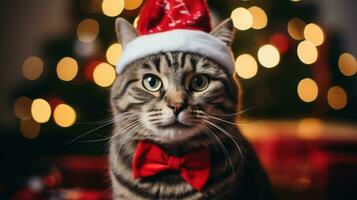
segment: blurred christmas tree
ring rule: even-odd
[[[81,0],[79,1],[69,1],[73,7],[69,12],[71,16],[73,28],[70,34],[45,41],[41,55],[29,56],[24,62],[22,68],[23,75],[27,80],[26,86],[20,88],[13,97],[15,115],[19,118],[18,123],[6,140],[2,140],[2,152],[12,152],[3,155],[5,165],[1,169],[9,174],[0,176],[0,189],[20,185],[28,174],[45,174],[49,167],[47,164],[29,166],[28,163],[41,163],[36,158],[67,154],[104,154],[111,127],[111,114],[109,106],[109,89],[116,76],[114,64],[120,59],[121,45],[116,42],[114,30],[114,22],[117,16],[123,17],[134,24],[141,6],[144,0]],[[314,3],[295,0],[236,1],[230,0],[207,0],[214,14],[212,18],[214,23],[229,17],[233,19],[237,32],[233,48],[236,59],[236,75],[242,86],[242,98],[244,115],[254,120],[261,119],[299,120],[303,118],[314,118],[309,122],[319,123],[320,120],[353,121],[357,120],[357,90],[356,81],[357,65],[353,53],[345,52],[341,38],[318,21],[318,10]],[[4,182],[8,186],[1,186]]]
[[[219,1],[211,0],[207,2],[214,13],[213,20],[215,22],[231,16],[238,31],[233,48],[236,58],[236,74],[243,88],[243,109],[248,109],[245,115],[256,119],[267,118],[276,118],[283,119],[307,117],[340,120],[357,120],[356,108],[356,97],[346,92],[355,89],[351,82],[357,70],[356,62],[354,56],[344,52],[335,36],[322,26],[317,24],[317,11],[313,4],[296,1]],[[116,42],[114,31],[114,20],[119,15],[134,23],[143,0],[83,0],[73,2],[72,12],[75,24],[72,34],[47,41],[41,56],[36,57],[32,56],[25,60],[23,66],[23,74],[28,80],[28,86],[20,89],[15,98],[15,114],[20,119],[19,126],[23,136],[30,139],[37,138],[35,146],[41,150],[54,145],[58,148],[49,148],[56,152],[80,152],[93,154],[102,153],[101,148],[106,140],[98,141],[109,136],[111,124],[108,100],[109,88],[116,76],[114,64],[120,59],[121,45]],[[63,144],[72,143],[64,148]],[[89,143],[91,139],[98,142]]]

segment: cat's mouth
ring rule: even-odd
[[[186,125],[176,120],[172,123],[163,125],[159,125],[158,128],[163,129],[188,129],[192,128],[192,126]]]

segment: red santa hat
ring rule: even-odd
[[[207,4],[205,0],[147,0],[140,13],[137,28],[139,36],[127,44],[124,49],[122,56],[117,66],[117,72],[121,73],[125,67],[132,62],[138,59],[161,52],[176,51],[195,53],[205,56],[215,61],[223,67],[226,68],[229,73],[233,73],[234,69],[234,62],[232,53],[229,47],[224,42],[209,34],[211,27],[210,17]]]

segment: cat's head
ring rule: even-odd
[[[224,116],[220,114],[235,113],[238,95],[237,87],[230,72],[210,58],[194,53],[178,51],[169,51],[147,56],[130,63],[125,68],[118,76],[116,81],[112,87],[111,98],[111,105],[118,125],[120,126],[116,131],[122,131],[123,134],[136,134],[137,138],[154,140],[163,143],[169,143],[186,140],[207,131],[207,127],[213,123],[217,122],[217,116]],[[118,19],[116,23],[116,29],[118,38],[123,47],[136,38],[138,34],[133,26],[123,19]],[[225,20],[210,33],[210,34],[226,44],[227,46],[231,46],[233,35],[233,25],[231,20]]]

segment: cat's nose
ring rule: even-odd
[[[183,103],[172,103],[167,106],[170,107],[172,110],[173,108],[173,111],[176,117],[185,107]]]

